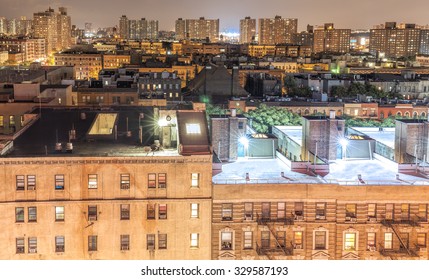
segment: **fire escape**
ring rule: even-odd
[[[274,259],[274,256],[289,256],[293,255],[293,250],[292,246],[288,247],[286,243],[286,236],[281,236],[279,232],[276,231],[275,226],[285,226],[294,224],[294,217],[275,217],[268,215],[261,215],[257,214],[257,222],[258,226],[264,226],[268,228],[269,232],[269,239],[261,239],[261,245],[256,241],[256,251],[259,256],[265,256],[270,260]],[[271,240],[272,238],[276,243],[272,247]]]
[[[391,248],[385,248],[384,244],[379,244],[380,248],[380,253],[381,255],[390,257],[392,259],[396,259],[403,256],[408,257],[414,258],[420,256],[410,246],[409,237],[406,241],[401,237],[400,226],[407,226],[416,227],[420,226],[419,219],[416,214],[416,218],[412,218],[408,215],[407,217],[402,217],[400,221],[396,221],[393,219],[387,219],[384,216],[380,223],[384,226],[392,229],[394,235],[396,236],[400,243],[399,249],[393,249],[393,245]]]

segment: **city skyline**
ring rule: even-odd
[[[272,18],[277,15],[287,18],[298,18],[298,31],[305,30],[306,25],[321,25],[327,22],[333,22],[337,28],[368,29],[375,25],[389,21],[412,23],[423,25],[429,24],[425,14],[425,7],[429,9],[429,2],[422,0],[415,0],[411,9],[408,3],[401,1],[393,0],[373,1],[365,0],[357,2],[351,2],[344,6],[339,6],[337,0],[330,0],[312,3],[312,1],[305,0],[295,4],[291,1],[271,0],[264,1],[248,0],[245,7],[242,2],[234,2],[222,0],[202,4],[194,0],[178,0],[173,3],[165,0],[155,2],[130,0],[110,3],[106,6],[101,6],[99,1],[68,0],[58,1],[35,0],[23,1],[2,0],[2,16],[8,18],[19,18],[20,16],[33,17],[33,13],[46,10],[50,6],[55,9],[61,6],[66,7],[74,25],[83,29],[85,22],[92,22],[94,28],[114,26],[118,25],[120,16],[126,15],[130,18],[142,18],[159,20],[160,30],[174,30],[174,23],[177,18],[195,18],[204,17],[210,19],[220,19],[220,31],[239,32],[239,20],[247,16],[254,18]],[[410,10],[404,14],[405,8]],[[317,15],[314,15],[313,11],[317,11]],[[353,11],[352,17],[349,11]]]

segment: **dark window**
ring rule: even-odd
[[[159,204],[158,211],[158,218],[161,219],[167,219],[167,204]]]
[[[148,204],[147,207],[147,219],[155,219],[155,206],[152,204]]]
[[[154,250],[155,248],[155,234],[147,234],[147,250]]]
[[[156,174],[154,173],[152,173],[148,175],[148,188],[156,188]]]
[[[120,189],[123,190],[128,190],[130,187],[130,174],[121,174],[120,177]]]
[[[37,208],[35,207],[28,207],[28,222],[37,222]]]
[[[221,232],[221,250],[232,250],[232,232]]]
[[[88,206],[88,221],[97,221],[97,206]]]
[[[129,220],[130,218],[130,204],[122,204],[120,205],[121,209],[121,220]]]
[[[64,236],[56,236],[55,239],[55,252],[65,252],[65,240]]]
[[[121,235],[120,238],[120,242],[121,250],[125,251],[130,249],[129,248],[130,239],[129,235]]]
[[[16,222],[24,222],[24,207],[16,207],[15,210]]]
[[[97,251],[97,236],[91,235],[92,236],[88,236],[88,251]]]
[[[17,254],[21,254],[25,253],[25,243],[24,238],[16,238],[16,252]]]
[[[226,203],[222,204],[222,220],[225,221],[231,221],[233,216],[233,204],[231,203]]]
[[[158,249],[167,249],[167,234],[158,234]]]

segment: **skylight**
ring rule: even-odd
[[[187,123],[186,126],[186,133],[189,134],[201,134],[201,131],[200,124],[196,123]]]

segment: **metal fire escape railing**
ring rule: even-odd
[[[271,253],[281,253],[282,255],[289,256],[293,254],[293,250],[291,247],[287,247],[286,244],[282,245],[279,240],[278,235],[273,227],[274,227],[274,224],[279,223],[285,225],[293,225],[293,218],[282,217],[284,218],[265,216],[261,216],[257,213],[257,221],[258,225],[262,225],[267,226],[270,232],[270,235],[273,237],[276,244],[274,248],[269,245],[268,247],[264,246],[260,246],[257,242],[256,245],[256,250],[258,255],[266,255],[270,259],[272,259]]]
[[[409,225],[415,227],[415,226],[419,226],[419,219],[416,215],[416,219],[413,219],[409,216],[404,219],[402,219],[399,221],[395,221],[391,219],[387,219],[383,218],[381,222],[383,226],[385,226],[391,228],[393,232],[398,239],[401,245],[399,250],[394,250],[386,249],[381,243],[380,246],[380,253],[383,255],[387,256],[392,254],[407,254],[410,256],[417,256],[417,255],[414,251],[409,248],[409,242],[405,243],[401,236],[397,226],[403,224]]]

